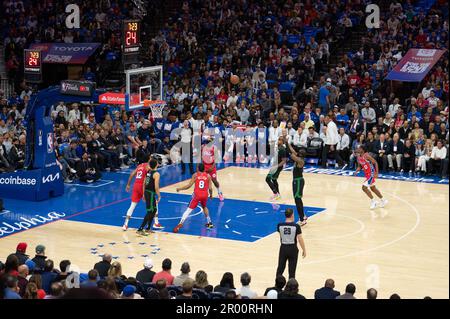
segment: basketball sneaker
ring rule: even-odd
[[[303,227],[304,226],[308,223],[307,222],[305,218],[303,221],[299,221],[299,225]]]
[[[147,234],[150,234],[155,232],[150,229],[146,229],[143,231]]]
[[[218,196],[219,199],[222,203],[224,201],[224,197],[222,193],[219,193]]]
[[[180,224],[177,225],[173,230],[174,233],[178,233],[179,231],[183,226],[184,225],[180,223]]]
[[[272,195],[270,199],[272,201],[276,201],[281,199],[281,195],[278,193],[273,195]]]
[[[388,200],[387,200],[383,198],[384,199],[381,199],[379,206],[380,207],[382,208],[386,206],[388,202]]]
[[[127,231],[128,227],[129,226],[124,224],[122,227],[123,231]]]
[[[165,227],[158,223],[156,223],[153,225],[153,229],[157,229],[158,230],[166,228]]]
[[[371,202],[370,209],[372,210],[376,208],[377,206],[377,201],[376,200],[372,200]]]
[[[137,232],[136,233],[141,236],[148,236],[148,234],[143,230],[137,230]]]
[[[205,224],[205,226],[207,229],[211,229],[215,227],[214,226],[212,223],[209,223]]]

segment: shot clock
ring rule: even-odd
[[[40,50],[26,49],[24,51],[24,77],[27,82],[36,83],[40,83],[42,80],[42,55]]]
[[[134,63],[138,61],[138,58],[141,44],[140,43],[140,34],[141,24],[139,20],[124,20],[122,30],[122,54],[124,63]]]

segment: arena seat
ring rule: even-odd
[[[195,289],[194,287],[192,295],[193,299],[208,299],[208,295],[204,290],[200,289]]]
[[[282,92],[288,92],[292,93],[295,87],[295,83],[293,82],[282,82],[279,86],[279,91]]]
[[[213,293],[209,293],[209,299],[217,300],[218,299],[224,299],[225,295],[224,297],[224,294],[217,292],[211,292]]]
[[[172,286],[167,286],[168,291],[170,296],[173,297],[175,297],[181,294],[182,294],[182,288],[178,286],[170,285]]]

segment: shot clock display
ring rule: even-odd
[[[25,80],[29,82],[39,83],[42,79],[42,56],[40,50],[26,49],[24,51],[24,72]]]
[[[138,57],[140,48],[140,31],[141,25],[139,20],[123,20],[123,31],[122,42],[123,52],[122,50],[123,58],[124,63],[132,63],[137,62]]]

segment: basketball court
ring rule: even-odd
[[[269,202],[270,191],[264,180],[269,168],[246,164],[220,164],[218,174],[226,201],[221,202],[216,198],[209,202],[211,216],[216,228],[207,231],[204,226],[205,220],[200,208],[195,209],[178,235],[171,232],[190,201],[190,191],[176,193],[175,189],[191,177],[187,174],[182,175],[180,166],[171,165],[160,168],[162,199],[159,205],[160,221],[166,228],[147,237],[140,237],[135,232],[145,214],[144,203],[140,203],[136,209],[127,232],[120,229],[132,194],[124,192],[130,170],[104,174],[102,179],[92,184],[65,184],[65,195],[36,203],[16,200],[6,200],[6,211],[0,214],[0,259],[5,260],[20,241],[28,242],[30,255],[37,244],[46,245],[48,257],[59,263],[61,259],[70,259],[74,269],[87,273],[106,251],[122,264],[124,274],[132,276],[141,269],[145,257],[151,257],[155,265],[154,270],[159,271],[162,260],[168,256],[173,262],[173,274],[177,275],[182,262],[189,260],[194,277],[196,270],[206,270],[211,284],[218,284],[223,273],[229,271],[235,275],[235,284],[239,285],[239,275],[247,270],[252,276],[252,287],[261,295],[267,287],[273,286],[278,256],[279,238],[275,230],[277,223],[283,220],[283,211],[288,207],[295,208],[291,190],[292,174],[288,165],[279,180],[282,199],[276,203]],[[363,298],[368,287],[378,288],[380,298],[387,298],[394,292],[405,298],[422,298],[427,295],[437,298],[449,298],[449,236],[448,211],[449,207],[448,180],[406,181],[398,176],[390,176],[377,180],[377,185],[390,203],[385,207],[370,211],[368,200],[361,190],[362,177],[336,175],[334,170],[325,171],[306,169],[305,182],[304,202],[309,220],[303,231],[307,249],[307,257],[299,262],[297,273],[301,293],[310,298],[328,277],[335,279],[337,290],[343,291],[347,283],[354,282],[357,288],[356,296]]]

